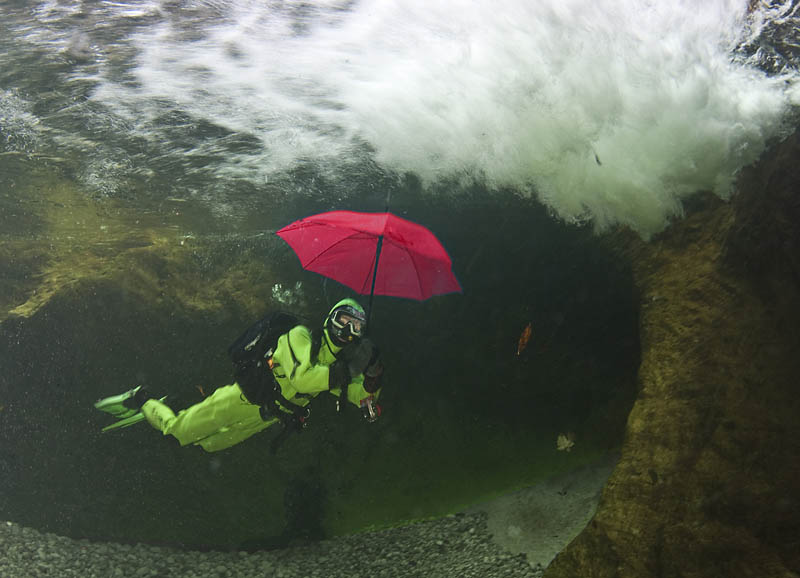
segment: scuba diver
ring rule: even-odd
[[[383,369],[378,348],[365,336],[366,316],[361,304],[350,298],[336,303],[324,320],[321,338],[315,345],[311,331],[292,315],[280,312],[270,314],[249,328],[228,350],[234,364],[234,383],[220,387],[201,402],[175,413],[164,401],[151,395],[144,387],[138,386],[124,393],[97,401],[94,407],[120,420],[102,431],[129,426],[144,420],[165,435],[173,435],[182,446],[194,443],[210,453],[226,449],[277,423],[282,423],[283,431],[272,440],[273,454],[287,435],[306,426],[310,411],[309,402],[324,390],[337,397],[337,410],[348,402],[360,408],[368,421],[376,421],[382,409],[376,403],[380,394]]]

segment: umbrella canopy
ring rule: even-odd
[[[303,268],[336,280],[362,295],[374,294],[424,300],[436,295],[462,291],[453,273],[451,260],[441,243],[427,228],[389,213],[363,213],[347,211],[333,211],[301,219],[279,230],[277,234],[289,244],[298,256]]]

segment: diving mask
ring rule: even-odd
[[[337,339],[342,342],[348,342],[363,336],[366,325],[366,320],[363,314],[354,308],[350,307],[342,307],[335,311],[330,320],[331,325]]]

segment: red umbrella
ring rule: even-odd
[[[435,295],[462,291],[453,273],[451,260],[441,243],[427,228],[389,213],[361,213],[349,211],[333,211],[301,219],[277,231],[278,235],[288,243],[299,257],[302,267],[340,282],[360,294],[377,294],[423,300]]]

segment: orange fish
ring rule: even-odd
[[[196,388],[202,396],[203,397],[207,397],[207,395],[201,385],[195,385]]]
[[[529,322],[524,329],[519,337],[516,355],[519,356],[526,347],[531,337],[532,331],[531,323]]]

